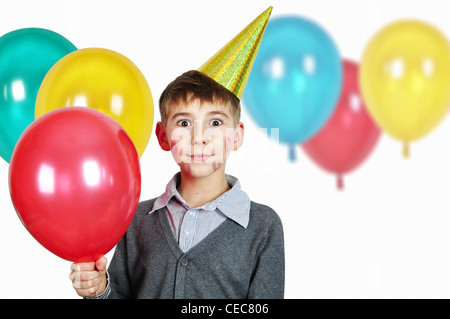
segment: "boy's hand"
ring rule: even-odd
[[[77,263],[73,263],[71,266],[71,273],[69,277],[72,282],[75,289],[78,295],[82,297],[92,297],[102,293],[106,287],[106,269],[107,261],[106,257],[102,257],[95,262]]]

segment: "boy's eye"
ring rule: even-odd
[[[189,121],[185,120],[181,120],[177,122],[177,125],[184,127],[187,127],[191,125],[191,123]]]
[[[218,126],[222,124],[222,121],[217,119],[215,119],[211,121],[210,124],[212,126]]]

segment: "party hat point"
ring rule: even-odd
[[[271,6],[262,13],[237,35],[197,70],[205,74],[223,86],[235,95],[240,100],[241,98],[262,39],[273,7]]]

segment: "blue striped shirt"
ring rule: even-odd
[[[181,196],[177,190],[177,186],[180,179],[180,173],[176,173],[167,185],[165,191],[155,202],[152,209],[149,213],[151,213],[166,206],[167,216],[172,227],[173,232],[181,250],[186,252],[193,247],[213,231],[228,218],[234,221],[246,229],[249,221],[250,200],[247,194],[241,190],[240,182],[237,178],[230,175],[226,175],[227,183],[232,188],[214,200],[200,207],[191,208]]]

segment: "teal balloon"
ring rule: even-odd
[[[35,102],[39,88],[46,74],[56,62],[66,55],[78,49],[71,42],[59,34],[50,30],[38,28],[25,28],[10,32],[0,37],[0,156],[9,163],[11,155],[17,141],[26,127],[34,121]]]
[[[261,128],[279,128],[279,141],[291,145],[290,154],[294,158],[294,147],[309,139],[319,131],[331,116],[336,105],[341,91],[343,73],[342,62],[338,49],[330,36],[316,23],[307,19],[295,16],[282,16],[269,21],[243,95],[244,105],[253,119]]]

